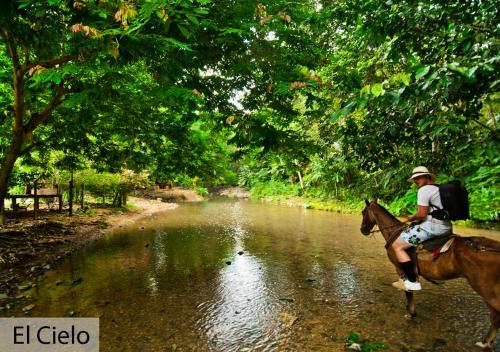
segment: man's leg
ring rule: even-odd
[[[400,237],[399,237],[393,242],[392,247],[395,253],[397,259],[400,264],[407,279],[412,282],[416,282],[417,280],[416,274],[414,268],[413,262],[412,262],[410,257],[406,251],[411,245]]]

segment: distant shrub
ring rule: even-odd
[[[196,190],[197,194],[203,197],[207,196],[209,193],[207,188],[201,187],[200,187],[196,188]]]

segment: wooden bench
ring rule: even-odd
[[[17,199],[34,199],[34,207],[35,213],[39,208],[39,199],[44,198],[46,199],[51,198],[53,199],[56,198],[58,199],[59,211],[61,214],[62,210],[62,195],[58,193],[58,189],[45,188],[37,190],[36,194],[29,194],[7,195],[7,198],[12,198],[12,204],[11,206],[13,211],[15,212],[20,208],[17,204]]]

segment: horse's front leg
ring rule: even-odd
[[[483,349],[488,350],[492,350],[493,348],[493,341],[495,340],[498,330],[500,327],[500,312],[497,311],[489,305],[488,304],[488,308],[490,309],[490,324],[491,322],[490,328],[485,338],[482,342],[477,342],[476,345],[477,346]]]
[[[404,317],[410,320],[416,317],[416,311],[413,292],[405,292],[407,303],[406,308],[407,312]],[[395,267],[398,275],[399,277],[403,277],[403,271],[396,257],[394,250],[391,249],[393,248],[389,248],[387,252],[388,257]]]
[[[414,319],[412,318],[416,317],[416,311],[415,307],[414,296],[413,292],[405,292],[406,297],[407,301],[406,310],[407,308],[407,314],[405,314],[405,318],[406,318],[409,320]]]

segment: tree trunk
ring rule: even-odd
[[[84,210],[85,204],[85,186],[86,185],[82,184],[81,193],[81,209]]]
[[[21,128],[14,131],[12,140],[10,145],[1,164],[0,175],[0,224],[5,224],[5,207],[4,200],[7,194],[8,188],[8,182],[15,163],[21,153],[21,149],[24,139],[24,132]]]
[[[34,209],[33,216],[35,220],[37,216],[37,212],[39,207],[39,200],[37,196],[38,194],[38,183],[36,180],[34,183],[34,206],[33,204]]]
[[[122,191],[122,205],[125,206],[127,205],[127,191]]]
[[[5,224],[5,205],[4,198],[1,198],[0,201],[0,226],[4,224]]]
[[[115,192],[112,202],[112,206],[114,207],[121,206],[121,197],[119,191]]]
[[[300,171],[297,171],[297,173],[300,183],[301,188],[302,192],[304,190],[304,186]]]
[[[71,175],[69,183],[69,216],[72,216],[73,212],[73,171],[71,171]]]

